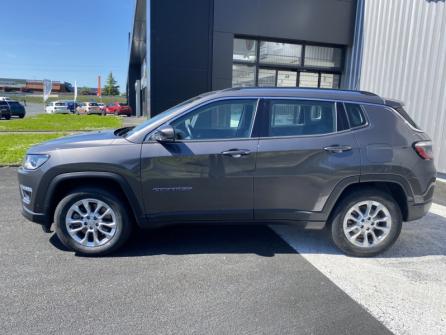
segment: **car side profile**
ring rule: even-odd
[[[67,114],[71,113],[67,103],[63,101],[53,101],[55,102],[51,102],[47,103],[45,109],[46,113],[51,114]]]
[[[34,146],[28,152],[18,174],[24,216],[48,229],[54,221],[57,235],[64,245],[80,254],[101,255],[117,249],[125,242],[134,225],[144,228],[186,223],[216,224],[220,223],[263,224],[287,223],[312,228],[329,227],[334,244],[345,253],[354,256],[373,256],[389,248],[398,238],[403,222],[422,218],[428,211],[432,201],[436,176],[430,139],[411,119],[399,101],[387,100],[369,92],[314,89],[244,88],[212,92],[190,99],[134,127],[69,136]]]
[[[2,108],[7,108],[9,111],[9,117],[13,117],[24,118],[26,114],[26,112],[25,108],[22,104],[17,101],[9,99],[1,101],[0,102],[0,106],[4,107]]]
[[[109,114],[113,114],[117,116],[120,115],[132,116],[132,108],[125,103],[115,102],[107,105],[106,109],[106,113]]]
[[[11,112],[9,106],[7,102],[3,100],[0,100],[0,119],[5,118],[3,119],[9,120],[11,117]]]
[[[101,115],[103,114],[101,110],[96,102],[83,102],[85,103],[80,103],[79,105],[76,109],[76,114],[88,114],[86,115],[94,114]]]

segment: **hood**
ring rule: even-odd
[[[67,136],[45,142],[32,147],[29,149],[28,153],[44,153],[60,149],[75,148],[86,148],[91,147],[106,146],[112,144],[113,141],[118,138],[114,133],[114,130],[106,130],[104,131],[98,131],[79,134]]]

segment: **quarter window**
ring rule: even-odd
[[[269,117],[269,123],[268,136],[288,136],[307,135],[324,134],[334,132],[336,128],[336,121],[334,103],[329,102],[296,100],[270,100],[268,113]]]
[[[345,103],[346,110],[350,125],[351,128],[357,127],[366,124],[366,120],[363,113],[361,108],[360,105],[347,103],[346,105]]]
[[[175,130],[178,139],[189,140],[221,139],[238,138],[246,138],[250,137],[256,107],[257,103],[257,99],[248,99],[244,100],[228,100],[216,102],[200,107],[190,112],[186,115],[176,120],[171,123]]]

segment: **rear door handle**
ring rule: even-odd
[[[352,147],[347,145],[334,145],[326,147],[323,149],[328,152],[335,153],[341,153],[343,152],[352,150]]]
[[[250,153],[250,151],[246,149],[232,149],[225,151],[221,152],[222,155],[226,156],[230,156],[236,158],[238,158],[242,156],[249,155]]]

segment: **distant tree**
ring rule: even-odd
[[[109,95],[114,96],[119,95],[119,85],[115,85],[117,84],[117,82],[114,78],[112,73],[111,71],[107,78],[103,93],[103,95]]]

